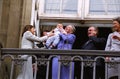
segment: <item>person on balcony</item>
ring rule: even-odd
[[[60,38],[60,40],[57,46],[57,49],[62,50],[71,50],[74,42],[75,42],[76,36],[73,34],[75,30],[75,27],[71,25],[67,25],[69,26],[66,26],[64,31],[61,31],[63,32],[59,34]],[[71,79],[69,77],[70,67],[70,63],[67,65],[63,65],[63,64],[59,67],[61,67],[60,70],[61,68],[60,73],[60,79]],[[58,58],[60,57],[54,57],[52,63],[52,79],[58,79],[58,64],[59,66],[58,62]],[[74,69],[73,66],[74,68],[74,63],[72,63],[72,69]],[[74,79],[73,76],[74,78],[74,73],[72,73],[72,79]]]
[[[114,18],[113,21],[113,30],[114,32],[109,34],[107,41],[107,42],[105,50],[108,51],[120,51],[120,17],[116,17],[118,18]],[[116,67],[110,68],[108,70],[109,74],[108,72],[108,75],[110,79],[120,79],[120,65],[119,64],[117,65],[116,63]],[[114,58],[112,57],[108,59],[111,61],[120,61],[120,58]]]
[[[53,30],[52,31],[55,35],[48,38],[46,42],[46,48],[48,49],[52,49],[56,47],[59,42],[60,38],[59,39],[59,35],[63,29],[63,25],[61,24],[57,24],[56,28]]]
[[[88,40],[82,47],[82,49],[87,50],[104,50],[106,42],[106,39],[104,38],[98,38],[98,28],[94,26],[92,26],[88,28],[88,35],[89,39]]]
[[[82,47],[83,50],[104,50],[106,42],[106,39],[104,38],[99,38],[98,35],[98,28],[93,26],[92,26],[88,28],[88,35],[89,39],[88,40]],[[105,79],[105,78],[104,74],[105,75],[104,71],[105,73],[104,68],[104,64],[101,63],[105,63],[101,60],[103,59],[98,59],[100,60],[96,62],[97,67],[96,72],[96,78],[94,79]],[[93,68],[89,66],[86,66],[85,69],[84,75],[84,79],[93,79]],[[95,57],[87,56],[83,58],[89,60],[94,58]]]
[[[46,49],[46,45],[45,47],[46,44],[46,40],[37,44],[36,45],[41,49]],[[48,30],[44,30],[41,34],[41,36],[47,36],[48,35],[50,31]]]
[[[48,39],[48,37],[52,36],[55,34],[51,33],[48,35],[43,37],[39,37],[35,36],[35,30],[34,26],[30,25],[26,25],[23,29],[22,37],[21,46],[22,49],[30,49],[34,48],[34,42],[41,42]],[[18,79],[33,79],[33,74],[32,61],[32,57],[28,55],[22,55],[21,58],[26,59],[28,60],[25,62],[24,63],[22,66],[22,69],[17,78]]]

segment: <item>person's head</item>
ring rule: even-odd
[[[34,27],[35,26],[30,25],[26,25],[23,29],[22,37],[23,35],[26,31],[29,31],[33,34],[35,34],[35,30],[36,31]]]
[[[64,28],[63,27],[63,26],[60,22],[59,25],[58,23],[56,27],[60,29]]]
[[[74,33],[76,29],[75,28],[73,25],[69,25],[65,27],[65,31],[68,33]]]
[[[48,35],[49,30],[48,32],[48,30],[44,30],[42,33],[42,36],[44,36]]]
[[[119,31],[120,33],[120,17],[116,17],[118,18],[114,18],[113,21],[113,30],[115,31]]]
[[[98,34],[98,28],[93,26],[92,26],[88,28],[88,37],[93,36],[97,36]]]

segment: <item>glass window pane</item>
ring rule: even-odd
[[[59,14],[61,13],[66,14],[76,14],[77,12],[78,0],[45,0],[45,13]]]
[[[69,14],[76,14],[77,12],[78,0],[63,0],[62,13]]]
[[[90,0],[90,9],[89,10],[90,14],[98,15],[102,15],[106,14],[111,15],[119,15],[120,13],[120,0]]]
[[[90,14],[105,14],[105,12],[103,0],[90,0],[90,8],[89,6],[90,9],[89,10]]]
[[[60,11],[60,0],[46,0],[45,3],[45,13],[51,13],[58,14]]]
[[[115,15],[120,14],[120,0],[106,0],[107,4],[108,12],[108,14],[117,14]]]

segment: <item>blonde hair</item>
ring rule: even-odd
[[[77,30],[76,29],[74,25],[69,25],[67,26],[71,26],[72,30],[72,34],[73,33]]]

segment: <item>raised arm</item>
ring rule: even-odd
[[[73,34],[68,35],[64,34],[61,34],[60,37],[65,41],[71,44],[73,44],[76,38],[77,37]]]
[[[47,40],[48,36],[38,37],[32,34],[31,32],[27,31],[25,35],[26,39],[37,42],[41,42]]]

